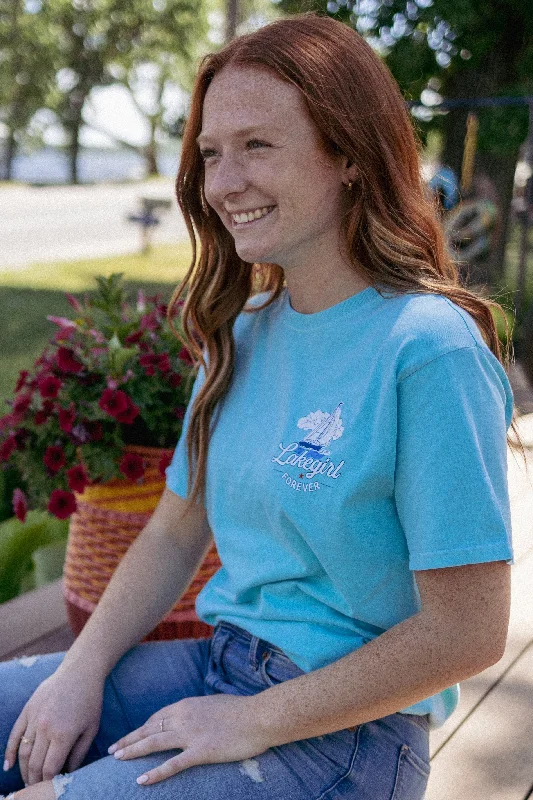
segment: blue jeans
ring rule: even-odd
[[[185,697],[225,693],[250,696],[278,683],[304,674],[280,649],[234,625],[224,622],[218,624],[211,639],[148,642],[138,645],[124,655],[106,679],[100,728],[81,767],[70,774],[56,776],[53,781],[57,798],[68,800],[217,800],[349,800],[418,800],[423,798],[429,773],[428,718],[398,713],[356,727],[275,747],[247,761],[199,765],[146,788],[136,783],[136,777],[180,752],[176,749],[122,762],[107,754],[109,745],[141,725],[161,708]],[[0,663],[0,765],[11,728],[23,707],[40,682],[54,672],[64,656],[63,652]],[[6,773],[0,771],[0,792],[8,793],[24,787],[18,764]]]

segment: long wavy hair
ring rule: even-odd
[[[203,192],[204,168],[196,139],[201,129],[204,97],[214,76],[227,66],[266,68],[299,89],[327,150],[332,156],[342,154],[357,165],[360,173],[351,195],[351,206],[341,223],[354,267],[377,289],[379,285],[392,292],[442,294],[471,314],[491,351],[508,369],[509,345],[503,354],[491,310],[504,311],[497,302],[479,297],[461,284],[458,268],[446,248],[436,206],[421,182],[420,145],[398,86],[385,65],[361,36],[345,24],[311,13],[278,20],[250,34],[235,39],[218,52],[203,58],[193,89],[190,114],[184,131],[181,161],[176,183],[177,198],[191,238],[193,255],[190,268],[173,295],[169,310],[170,316],[183,295],[187,294],[181,314],[188,348],[205,370],[205,380],[193,403],[187,437],[189,508],[205,496],[206,464],[210,432],[216,407],[230,386],[234,368],[233,321],[244,310],[254,313],[266,307],[282,293],[285,275],[279,264],[248,264],[237,255],[231,235],[207,203]],[[245,308],[247,300],[256,292],[270,292],[266,302],[252,310]],[[512,427],[517,443],[509,438],[510,446],[524,450],[513,418]]]

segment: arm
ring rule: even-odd
[[[91,672],[105,678],[123,654],[147,635],[185,592],[201,563],[212,540],[212,534],[206,519],[205,510],[201,507],[182,517],[187,502],[166,488],[159,503],[147,525],[130,547],[112,577],[94,612],[69,650],[60,666],[60,670],[85,670],[89,664]]]
[[[271,746],[321,735],[392,714],[479,672],[502,658],[506,640],[510,603],[510,568],[504,561],[416,572],[416,578],[423,604],[420,612],[398,624],[361,648],[327,666],[277,685],[249,698],[254,718],[263,729]]]

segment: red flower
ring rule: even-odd
[[[50,513],[61,519],[67,519],[73,513],[76,511],[77,507],[75,496],[72,492],[57,489],[52,492],[50,497],[47,509]]]
[[[64,465],[66,461],[65,454],[61,446],[48,446],[42,461],[51,473],[57,473]]]
[[[124,391],[109,389],[104,390],[99,401],[99,407],[111,416],[117,419],[117,415],[125,412],[128,408],[130,402],[128,397]]]
[[[18,488],[16,488],[13,493],[12,504],[14,513],[18,520],[23,523],[26,518],[28,508],[28,504],[27,499],[24,493]]]
[[[29,375],[29,372],[25,370],[21,371],[20,371],[18,379],[15,388],[15,393],[18,393],[23,387],[24,386]]]
[[[15,424],[15,420],[13,414],[7,414],[0,417],[0,432],[10,427]]]
[[[169,383],[172,388],[176,388],[181,384],[182,380],[182,376],[178,373],[172,373],[168,378]]]
[[[144,475],[144,463],[142,457],[136,454],[130,453],[126,453],[123,457],[120,464],[120,470],[129,480],[134,481],[140,480]]]
[[[67,471],[68,482],[69,488],[73,491],[81,494],[89,483],[89,479],[86,471],[84,465],[76,465]]]
[[[181,420],[184,418],[185,414],[185,408],[181,407],[176,407],[174,410],[174,414],[177,418]]]
[[[71,373],[79,373],[84,369],[83,365],[76,357],[72,349],[65,347],[61,347],[57,349],[56,358],[56,365],[62,372]]]
[[[141,318],[140,324],[142,329],[147,330],[155,331],[159,328],[159,323],[156,312],[152,311]]]
[[[182,361],[189,366],[195,365],[190,352],[187,347],[183,347],[178,354],[178,358]]]
[[[70,305],[73,307],[76,312],[83,312],[83,308],[79,301],[71,294],[66,292],[65,296]]]
[[[146,375],[150,377],[155,375],[155,367],[158,361],[158,356],[154,353],[148,353],[139,357],[139,363],[144,369]]]
[[[62,431],[69,434],[72,430],[76,414],[74,407],[71,405],[68,409],[62,408],[59,409],[59,425]]]
[[[115,419],[121,423],[128,424],[132,424],[140,412],[139,408],[128,398],[128,406],[126,410],[116,415]]]
[[[0,446],[0,462],[4,462],[8,461],[12,454],[17,448],[17,443],[15,435],[12,434],[4,440]]]
[[[46,400],[43,404],[42,408],[35,413],[34,421],[36,425],[40,425],[46,422],[50,416],[53,410],[54,404],[50,400]]]
[[[167,468],[170,464],[172,460],[172,455],[168,454],[164,454],[160,460],[158,465],[159,471],[164,478],[165,472]]]
[[[166,374],[171,370],[171,366],[169,357],[167,353],[159,355],[157,365],[162,374]]]
[[[16,398],[13,404],[13,413],[18,416],[23,415],[28,408],[31,402],[31,394],[23,394]]]
[[[60,379],[52,375],[46,375],[38,378],[38,386],[41,397],[45,399],[54,399],[57,397],[62,384]]]
[[[140,329],[128,335],[125,339],[125,344],[137,344],[144,335],[144,330]]]

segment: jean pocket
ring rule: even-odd
[[[422,759],[409,746],[404,744],[401,748],[399,758],[395,784],[393,794],[391,800],[423,800],[429,778],[430,770],[430,766]]]
[[[265,684],[270,687],[278,684],[282,682],[299,676],[305,674],[298,666],[285,655],[274,651],[265,650],[262,656],[259,669],[260,675]]]

